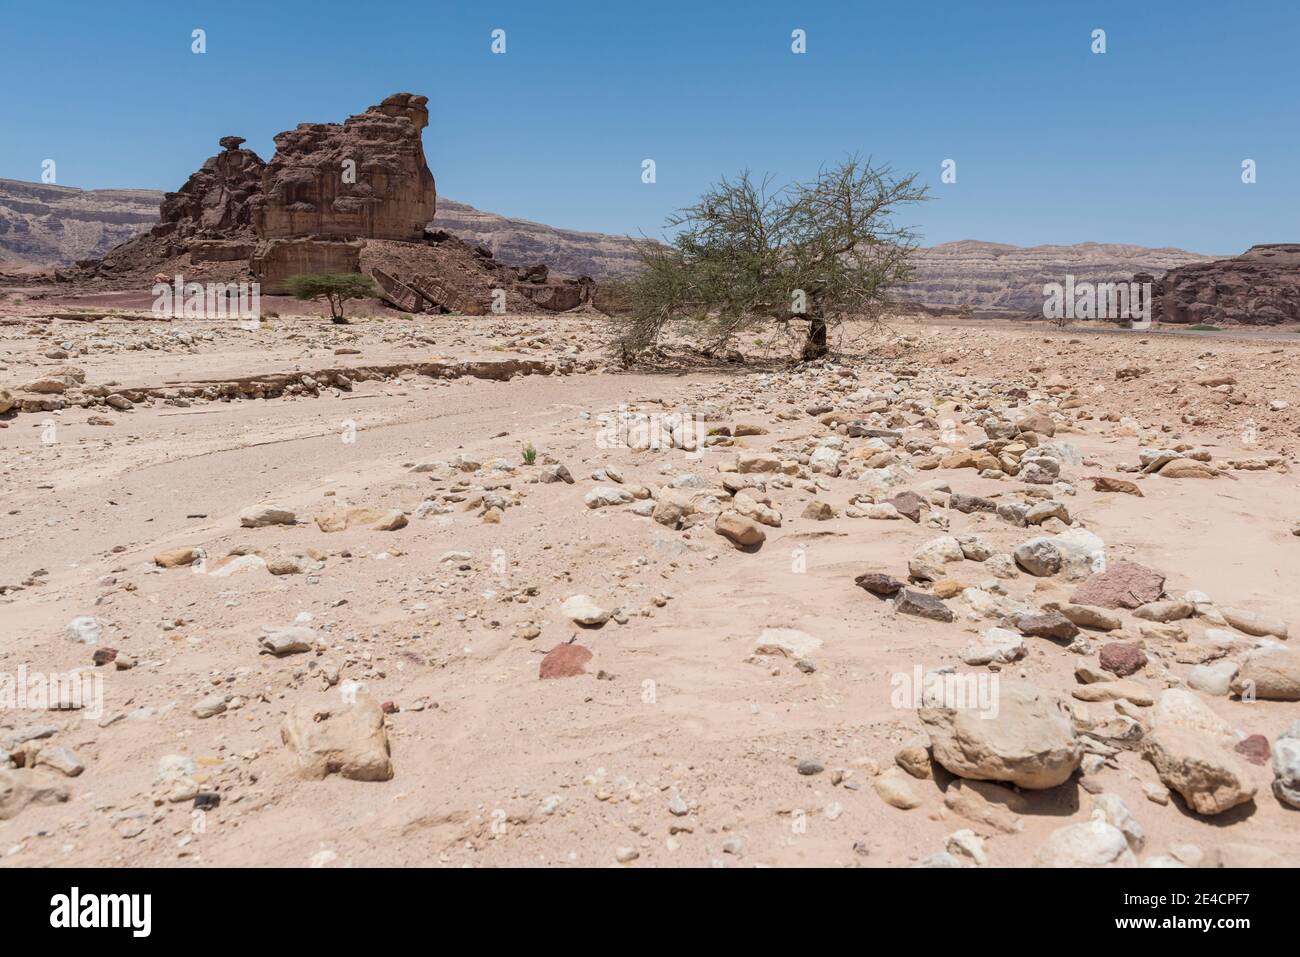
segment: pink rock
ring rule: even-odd
[[[540,664],[539,679],[572,677],[586,673],[584,665],[593,657],[592,652],[584,646],[576,644],[560,644],[547,653]]]
[[[1240,754],[1250,763],[1261,766],[1267,764],[1270,758],[1270,746],[1267,738],[1259,734],[1254,734],[1238,742],[1234,747],[1234,751]]]
[[[1134,562],[1116,561],[1103,572],[1092,575],[1076,590],[1071,600],[1073,604],[1089,605],[1113,609],[1120,608],[1133,609],[1158,599],[1163,593],[1165,578],[1163,574]]]
[[[1142,648],[1133,643],[1114,642],[1105,645],[1100,649],[1099,658],[1101,668],[1120,677],[1126,677],[1135,673],[1143,668],[1148,660]]]

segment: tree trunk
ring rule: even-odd
[[[827,335],[828,331],[824,317],[816,312],[808,316],[809,326],[807,337],[803,349],[803,361],[815,360],[824,356],[828,353]]]

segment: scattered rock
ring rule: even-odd
[[[1180,794],[1195,811],[1204,815],[1215,815],[1252,800],[1257,788],[1251,781],[1249,773],[1235,756],[1209,738],[1187,728],[1173,727],[1157,727],[1144,739],[1142,754],[1156,769],[1162,783]]]
[[[1035,854],[1033,866],[1048,868],[1126,868],[1136,866],[1137,862],[1122,831],[1107,822],[1103,812],[1097,811],[1091,821],[1066,826],[1053,831]]]
[[[916,794],[909,777],[897,768],[889,768],[871,780],[877,794],[890,806],[905,810],[919,807],[922,803],[920,797]]]
[[[1103,646],[1099,653],[1099,664],[1102,669],[1123,678],[1138,672],[1147,664],[1148,659],[1143,649],[1137,644],[1122,642],[1113,642]]]
[[[818,500],[814,500],[809,502],[802,512],[801,517],[807,519],[818,521],[823,521],[831,519],[835,517],[835,510],[831,505],[823,501]]]
[[[856,585],[881,598],[890,598],[904,588],[905,583],[886,574],[873,572],[869,572],[856,576],[855,581]]]
[[[577,624],[588,627],[599,627],[608,621],[612,613],[596,604],[591,597],[581,594],[575,594],[567,598],[560,606],[560,612],[567,618]]]
[[[1219,609],[1224,620],[1234,628],[1247,634],[1258,637],[1274,637],[1285,640],[1288,636],[1288,625],[1283,621],[1243,610],[1228,608]]]
[[[1110,610],[1093,606],[1066,603],[1055,606],[1058,611],[1077,626],[1107,632],[1116,630],[1122,627],[1123,621],[1119,615]]]
[[[586,673],[585,664],[592,659],[593,655],[589,649],[579,644],[567,643],[556,646],[544,656],[539,668],[539,679],[575,677]]]
[[[370,698],[361,695],[352,705],[338,709],[299,706],[292,709],[282,724],[281,737],[295,757],[299,774],[306,779],[320,780],[333,773],[357,781],[387,781],[394,775],[383,712]]]
[[[409,523],[401,510],[357,507],[330,510],[316,516],[315,521],[322,532],[339,532],[354,527],[367,526],[376,530],[391,531],[401,529]]]
[[[584,502],[589,509],[594,509],[625,504],[632,502],[634,497],[631,492],[623,488],[611,486],[598,486],[584,495]]]
[[[1142,605],[1159,599],[1164,589],[1165,575],[1134,562],[1120,560],[1113,563],[1104,571],[1090,576],[1072,595],[1072,604],[1095,606],[1108,609],[1134,609]]]
[[[1190,669],[1187,679],[1188,687],[1214,696],[1225,697],[1230,693],[1232,680],[1237,673],[1239,666],[1234,662],[1226,660],[1196,665]]]
[[[1244,699],[1254,699],[1288,701],[1300,701],[1300,654],[1285,648],[1265,647],[1254,650],[1247,655],[1230,684],[1230,690]]]
[[[734,512],[723,512],[715,518],[714,531],[726,538],[739,548],[746,549],[755,549],[766,540],[766,535],[762,528],[753,521]]]
[[[987,630],[979,640],[970,642],[961,653],[961,659],[965,664],[975,666],[993,663],[1011,663],[1025,656],[1026,650],[1023,638],[1014,632],[1000,628],[994,627]]]
[[[257,528],[275,525],[294,525],[297,521],[296,515],[293,511],[274,505],[261,505],[247,508],[240,512],[238,517],[241,527],[250,528]]]
[[[951,782],[945,793],[944,802],[946,807],[963,818],[1006,834],[1019,833],[1023,828],[1022,814],[1029,811],[1029,803],[1021,794],[993,782],[958,779]]]
[[[71,620],[66,627],[66,635],[69,640],[87,644],[98,644],[102,633],[102,627],[98,619],[92,616],[80,616]]]
[[[307,626],[288,626],[280,628],[264,628],[265,633],[259,640],[262,649],[273,656],[280,657],[291,654],[307,652],[313,648],[317,639],[315,631]]]
[[[1275,777],[1272,787],[1276,797],[1283,805],[1300,810],[1300,721],[1296,721],[1281,735],[1275,741],[1272,748],[1272,764]]]
[[[10,820],[30,805],[49,805],[66,802],[70,795],[66,787],[49,781],[41,775],[29,770],[11,770],[0,768],[0,820]]]
[[[822,647],[822,640],[799,630],[787,628],[766,628],[761,633],[753,649],[755,654],[764,655],[778,655],[798,659],[808,659]]]
[[[972,707],[952,707],[954,695],[945,692],[942,681],[927,682],[919,717],[930,737],[934,760],[956,776],[977,780],[1008,782],[1027,789],[1046,789],[1065,783],[1077,768],[1083,754],[1069,718],[1068,708],[1063,700],[1024,681],[1006,680],[999,683],[995,710]]]
[[[1042,638],[1066,644],[1079,634],[1079,628],[1063,614],[1053,611],[1046,611],[1039,614],[1022,616],[1017,622],[1017,626],[1024,635]]]
[[[911,615],[941,622],[952,622],[955,618],[953,611],[939,599],[931,595],[909,589],[903,589],[894,600],[895,611],[901,614]]]

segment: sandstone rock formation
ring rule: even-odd
[[[401,311],[480,315],[490,312],[570,311],[591,301],[594,281],[553,276],[543,263],[514,267],[497,261],[491,249],[471,245],[443,230],[427,228],[436,206],[435,184],[424,157],[421,134],[428,123],[427,97],[399,92],[341,124],[303,124],[276,137],[277,152],[269,164],[242,147],[243,138],[228,135],[219,141],[224,151],[206,161],[178,192],[166,194],[161,204],[161,221],[147,233],[115,248],[101,260],[83,262],[84,272],[59,277],[127,288],[154,281],[156,276],[219,268],[225,281],[252,276],[268,294],[283,294],[287,277],[300,273],[366,273],[375,280],[382,299]]]
[[[290,276],[306,273],[351,273],[359,271],[360,252],[365,244],[361,241],[331,241],[305,237],[275,239],[259,244],[251,253],[249,264],[252,272],[266,294],[278,294],[284,291],[284,281]]]
[[[258,235],[268,238],[314,235],[353,238],[357,237],[417,241],[434,215],[436,203],[435,183],[424,157],[421,132],[428,124],[427,97],[398,92],[341,124],[304,123],[275,137],[276,153],[264,172],[261,194],[253,200]]]
[[[255,152],[242,148],[243,137],[225,136],[218,141],[223,151],[208,159],[177,192],[165,194],[160,209],[160,223],[151,230],[153,235],[184,240],[201,238],[223,240],[252,234],[252,212],[249,202],[260,190],[265,164]]]
[[[1253,245],[1246,253],[1234,258],[1193,263],[1172,270],[1153,283],[1153,320],[1175,324],[1266,325],[1300,322],[1300,244]],[[1135,276],[1136,281],[1152,281],[1150,276]]]

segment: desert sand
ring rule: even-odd
[[[5,865],[883,866],[1300,864],[1294,763],[1300,674],[1289,640],[1300,623],[1297,344],[1286,337],[1242,339],[896,321],[856,332],[840,357],[796,368],[752,341],[753,365],[676,361],[660,372],[622,373],[604,354],[605,323],[587,316],[375,317],[344,326],[287,314],[246,330],[231,322],[36,321],[16,310],[0,328],[0,387],[55,380],[38,394],[63,400],[0,417],[0,672],[98,676],[103,700],[0,711],[0,861]],[[913,679],[938,668],[1000,682],[1001,715],[966,723],[924,701]],[[1078,611],[1075,594],[1134,562],[1148,570],[1128,607]],[[658,427],[665,448],[637,448]]]

